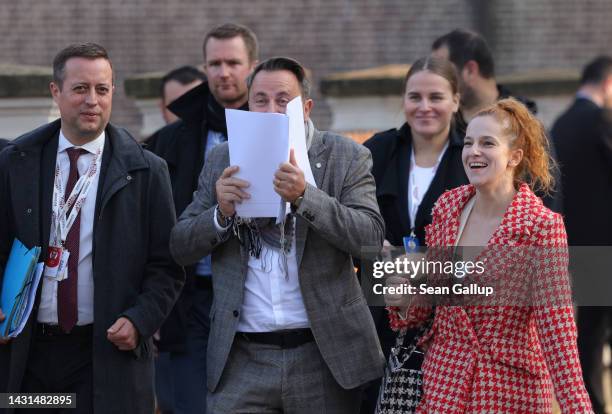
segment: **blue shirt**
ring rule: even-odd
[[[207,137],[204,156],[205,162],[211,150],[217,145],[226,141],[227,139],[222,133],[217,131],[209,130]],[[209,255],[200,260],[196,265],[196,270],[195,272],[197,276],[208,277],[212,276],[211,256]]]

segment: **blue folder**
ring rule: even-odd
[[[18,328],[21,323],[23,318],[28,316],[26,311],[28,307],[28,301],[35,276],[35,272],[40,252],[40,247],[34,247],[30,249],[23,245],[19,240],[15,239],[4,271],[2,287],[0,294],[0,307],[5,315],[5,320],[0,323],[0,337],[7,337]]]

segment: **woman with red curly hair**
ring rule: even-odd
[[[486,303],[475,301],[460,306],[436,305],[433,325],[420,342],[427,350],[423,366],[423,394],[417,413],[551,413],[553,391],[563,413],[592,413],[592,408],[583,383],[576,345],[576,334],[567,267],[568,256],[565,230],[561,216],[548,210],[534,193],[534,189],[550,190],[553,183],[551,174],[552,162],[548,154],[548,141],[542,126],[521,103],[512,99],[504,99],[478,113],[468,125],[461,160],[470,184],[446,192],[437,201],[432,213],[434,221],[426,230],[426,241],[429,249],[469,247],[478,251],[472,259],[487,263],[482,280],[496,280],[513,302]],[[391,325],[396,329],[418,326],[431,317],[433,306],[413,305],[390,307]],[[516,254],[514,249],[525,249],[526,255]]]

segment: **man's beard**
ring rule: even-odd
[[[223,96],[219,87],[215,92],[215,98],[222,106],[227,107],[231,107],[237,105],[241,105],[247,98],[247,92],[242,93],[238,92],[231,94],[228,96]]]
[[[462,108],[470,109],[478,106],[478,101],[477,96],[473,89],[464,85],[463,90],[461,94],[460,103]]]

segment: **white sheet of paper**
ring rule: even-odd
[[[309,160],[306,143],[305,130],[305,124],[303,112],[303,105],[300,95],[288,103],[286,110],[286,114],[289,118],[289,147],[294,149],[294,152],[298,166],[304,173],[306,182],[316,187],[316,185]]]
[[[289,149],[289,119],[285,114],[271,113],[260,113],[229,109],[225,109],[227,123],[230,164],[239,166],[239,171],[234,175],[238,178],[248,181],[251,185],[245,190],[250,194],[251,198],[236,205],[236,214],[241,217],[277,217],[281,203],[281,197],[273,189],[273,177],[280,164],[288,161]]]
[[[300,95],[288,103],[286,110],[286,114],[289,119],[289,149],[293,148],[295,157],[299,168],[303,171],[306,182],[317,188],[309,160],[305,134],[305,123],[303,113],[303,105]],[[277,224],[281,222],[283,217],[289,213],[290,209],[290,203],[282,203],[276,221]]]

